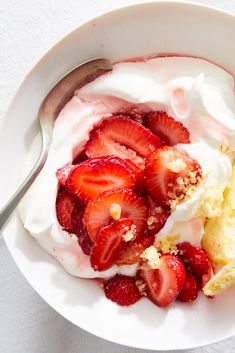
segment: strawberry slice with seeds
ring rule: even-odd
[[[184,285],[177,299],[182,302],[190,302],[196,300],[196,299],[198,295],[198,284],[197,280],[193,274],[187,271]]]
[[[111,155],[117,156],[123,159],[129,159],[136,164],[142,169],[144,168],[145,158],[162,145],[160,139],[149,130],[139,123],[128,118],[119,116],[120,117],[112,117],[105,119],[91,131],[89,140],[87,143],[85,150],[88,157],[95,157]]]
[[[154,112],[148,112],[144,118],[144,122],[145,126],[151,130],[155,134],[167,145],[173,146],[180,143],[185,144],[190,143],[190,135],[188,130],[184,127],[182,123],[176,120],[170,116],[165,112],[161,111]]]
[[[103,271],[109,269],[113,265],[114,265],[116,260],[122,251],[127,247],[129,242],[135,237],[136,227],[131,219],[123,218],[108,226],[103,227],[98,233],[96,241],[92,248],[90,256],[90,260],[92,268],[96,271]]]
[[[141,297],[140,291],[139,290],[136,284],[136,279],[133,277],[126,276],[122,275],[117,275],[107,280],[104,284],[104,290],[106,297],[119,305],[124,306],[132,305],[133,304],[138,301]]]
[[[140,256],[146,248],[150,247],[154,242],[156,237],[152,234],[145,232],[144,234],[139,236],[137,240],[131,243],[120,255],[116,262],[117,266],[125,265],[129,265],[134,264],[140,261]]]
[[[161,256],[160,266],[159,269],[151,269],[147,261],[142,263],[139,275],[145,282],[147,286],[147,294],[151,301],[157,305],[161,307],[167,307],[175,301],[179,294],[182,289],[185,282],[185,269],[183,263],[177,255],[165,254]]]
[[[125,189],[121,189],[123,190],[108,191],[101,194],[99,196],[96,200],[89,202],[85,210],[83,221],[86,226],[91,239],[95,243],[97,234],[102,227],[111,224],[113,221],[110,211],[111,206],[115,204],[119,205],[121,210],[120,218],[131,218],[136,226],[136,237],[138,237],[144,230],[146,226],[147,212],[147,208],[145,199],[136,195],[133,191]]]
[[[72,223],[74,234],[77,234],[75,235],[80,236],[80,234],[84,233],[86,229],[85,226],[82,221],[85,209],[84,205],[82,203],[76,202],[76,206],[74,208],[71,216],[72,218]]]
[[[177,249],[179,250],[179,255],[183,261],[187,270],[191,272],[196,276],[198,280],[201,280],[204,275],[210,275],[211,271],[213,271],[212,268],[210,261],[205,251],[202,249],[193,245],[188,242],[182,242],[177,245]],[[205,276],[204,281],[207,280]]]
[[[201,178],[202,171],[198,162],[186,154],[179,151],[174,147],[169,146],[165,146],[152,153],[152,155],[147,159],[146,166],[144,173],[144,179],[145,185],[149,193],[155,201],[163,205],[168,205],[172,206],[174,201],[175,205],[182,200],[186,196],[190,189],[198,184]]]
[[[165,206],[162,206],[153,201],[152,197],[148,197],[148,208],[149,212],[147,222],[148,231],[153,234],[156,234],[162,229],[166,222],[170,214],[170,208]]]
[[[78,239],[78,243],[85,254],[89,255],[93,244],[88,234],[85,226],[82,220],[84,212],[84,206],[76,200],[74,198],[63,186],[60,186],[57,194],[56,205],[56,212],[58,221],[62,228],[66,231],[70,233],[74,233]]]
[[[68,232],[73,232],[72,214],[74,209],[76,206],[76,202],[74,199],[73,195],[72,195],[62,186],[60,186],[60,187],[57,194],[56,203],[56,213],[58,221],[62,228]]]
[[[133,173],[134,173],[136,180],[135,188],[137,192],[142,193],[143,193],[144,189],[143,180],[143,172],[136,164],[132,162],[128,159],[126,159],[124,160],[125,164],[128,164],[128,166]]]
[[[119,159],[119,163],[123,165],[123,167],[124,167],[129,170],[129,171],[133,176],[134,181],[135,179],[135,185],[134,189],[138,192],[140,193],[143,192],[144,189],[143,184],[143,171],[134,163],[128,159],[122,159],[118,157],[111,157],[113,158],[117,158]],[[105,158],[104,156],[103,158]]]
[[[72,221],[73,233],[77,236],[78,240],[78,244],[79,244],[84,254],[88,255],[90,254],[93,243],[90,238],[87,232],[87,230],[85,226],[82,221],[85,209],[83,205],[79,203],[77,203],[73,210],[72,215]]]
[[[129,164],[117,157],[100,157],[86,160],[73,168],[67,179],[66,185],[69,191],[85,202],[97,198],[102,192],[114,189],[123,188],[131,189],[135,187],[136,181],[136,176],[134,171],[130,168]]]
[[[65,186],[67,178],[69,174],[74,167],[74,165],[70,162],[68,163],[64,166],[65,167],[59,168],[56,172],[56,176],[60,184]]]

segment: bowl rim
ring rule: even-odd
[[[182,5],[190,7],[192,6],[216,12],[214,13],[221,13],[235,20],[235,12],[234,14],[226,10],[207,4],[197,3],[193,1],[183,0],[148,0],[150,1],[118,6],[111,10],[108,10],[94,17],[92,17],[87,20],[82,21],[79,25],[67,34],[63,36],[44,53],[36,62],[31,68],[22,81],[17,87],[13,93],[13,95],[1,120],[0,127],[0,133],[4,123],[10,111],[19,92],[26,81],[31,75],[43,62],[47,60],[47,58],[54,49],[60,46],[66,41],[68,37],[72,36],[76,31],[85,26],[91,23],[95,20],[111,15],[115,12],[120,11],[134,7],[140,7],[155,4],[173,5],[172,4],[178,5]]]
[[[0,127],[0,136],[3,129],[10,111],[14,105],[18,95],[25,83],[39,66],[45,61],[47,61],[49,55],[58,47],[62,46],[67,39],[80,29],[90,24],[95,20],[107,17],[118,11],[127,10],[131,8],[139,8],[151,5],[165,5],[172,6],[170,5],[200,8],[206,10],[211,14],[212,13],[224,15],[228,18],[235,20],[235,14],[223,9],[215,7],[211,5],[193,2],[194,1],[180,0],[148,0],[150,1],[118,6],[111,10],[108,10],[94,17],[91,17],[87,20],[82,21],[75,28],[60,39],[45,52],[40,59],[36,61],[36,62],[25,76],[21,83],[17,87],[1,120]],[[5,239],[3,230],[3,238],[7,248],[9,251],[15,263],[24,277],[32,288],[39,294],[42,299],[56,311],[59,315],[81,329],[93,335],[98,338],[101,338],[109,342],[123,346],[146,350],[146,347],[142,346],[137,347],[122,341],[122,338],[118,339],[112,339],[108,338],[104,335],[97,334],[94,329],[90,329],[86,324],[79,323],[79,326],[65,315],[62,315],[52,303],[48,301],[42,293],[32,285],[28,277],[24,272],[14,255],[12,250],[8,245]],[[203,347],[223,341],[234,336],[235,332],[233,334],[229,333],[224,335],[223,338],[213,339],[208,339],[207,343],[197,344],[193,346],[189,344],[179,349],[183,351],[190,349]],[[160,347],[160,351],[168,351],[172,349]],[[147,350],[154,351],[159,351],[159,348],[149,348]]]

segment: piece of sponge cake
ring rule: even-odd
[[[215,275],[211,278],[203,288],[203,291],[205,295],[209,296],[213,296],[217,294],[234,285],[235,283],[235,259],[233,259],[226,265]]]
[[[221,209],[221,213],[218,217],[212,218],[207,220],[205,226],[205,232],[202,241],[202,246],[206,251],[212,262],[216,264],[227,265],[231,260],[235,259],[235,163],[233,163],[231,182],[224,194],[224,201]]]
[[[206,295],[211,296],[215,295],[232,286],[235,284],[235,161],[233,164],[231,181],[224,194],[224,201],[221,209],[221,213],[218,217],[207,220],[205,227],[205,233],[202,240],[202,245],[213,263],[216,264],[224,265],[221,270],[212,277],[204,287],[203,291]]]

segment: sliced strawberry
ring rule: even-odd
[[[66,185],[69,191],[77,196],[84,202],[97,198],[102,192],[119,188],[124,188],[131,189],[135,187],[136,181],[136,176],[133,170],[129,166],[129,164],[117,157],[100,157],[86,160],[75,167],[73,169],[70,173],[67,179]]]
[[[144,189],[143,180],[143,171],[134,163],[131,160],[127,159],[122,159],[118,157],[113,157],[111,158],[116,158],[118,159],[120,164],[122,164],[124,168],[128,170],[132,175],[134,180],[135,180],[135,190],[140,193],[142,193]],[[107,157],[102,157],[105,158]]]
[[[163,227],[166,222],[166,221],[170,214],[170,208],[166,206],[161,206],[155,202],[153,200],[151,197],[148,197],[148,208],[149,212],[147,222],[147,226],[149,231],[153,234],[157,234]]]
[[[175,147],[165,146],[155,151],[148,159],[146,163],[145,174],[144,181],[145,179],[145,185],[148,191],[153,198],[154,199],[161,204],[171,205],[173,201],[177,203],[183,199],[187,193],[190,187],[197,185],[200,180],[202,171],[198,162],[190,157],[186,154],[179,151]]]
[[[140,271],[140,276],[145,282],[147,286],[147,294],[150,299],[157,305],[161,307],[166,307],[173,303],[176,299],[183,287],[185,280],[185,269],[182,261],[175,255],[167,254],[161,256],[160,269],[151,269],[147,262],[143,262]]]
[[[187,272],[186,275],[186,277],[184,285],[177,299],[181,301],[182,302],[188,302],[193,301],[197,298],[198,294],[198,284],[197,280],[193,274],[189,272]]]
[[[76,202],[76,205],[73,210],[72,215],[72,223],[74,234],[76,234],[78,236],[83,233],[85,232],[86,228],[82,221],[85,209],[84,205],[82,203]]]
[[[170,268],[173,270],[177,278],[178,290],[181,291],[184,285],[185,281],[186,272],[184,264],[180,258],[178,256],[170,254],[168,254],[162,255],[168,258],[166,259],[165,260]]]
[[[80,163],[86,160],[87,160],[87,156],[84,148],[82,151],[80,151],[78,155],[76,155],[73,161],[73,165],[79,164]]]
[[[211,269],[212,269],[210,261],[206,253],[203,249],[194,246],[188,242],[183,242],[179,244],[178,243],[177,247],[179,251],[179,255],[184,262],[186,269],[191,272],[199,279],[203,279],[202,278],[203,275],[207,275],[209,274]]]
[[[95,157],[111,155],[117,156],[124,159],[129,159],[136,164],[142,169],[144,168],[145,158],[162,145],[160,139],[149,130],[142,125],[128,118],[118,116],[120,117],[113,117],[105,119],[91,131],[89,140],[86,146],[86,153],[88,157]]]
[[[121,275],[116,275],[105,282],[104,286],[104,290],[106,297],[119,305],[123,306],[127,306],[133,304],[138,301],[141,297],[140,291],[139,290],[136,284],[136,279],[132,277]]]
[[[67,178],[70,172],[74,167],[74,165],[70,162],[68,163],[64,166],[65,167],[59,168],[56,172],[56,176],[60,184],[65,186]]]
[[[137,240],[133,242],[121,253],[116,263],[119,266],[124,265],[128,265],[136,263],[140,261],[140,256],[146,248],[150,247],[154,242],[156,237],[152,234],[148,233],[145,232],[144,234],[139,236]]]
[[[132,170],[135,176],[136,180],[135,188],[137,192],[142,193],[143,193],[144,189],[143,180],[143,172],[136,164],[132,162],[128,159],[124,159],[126,160],[122,160],[129,166],[130,170]]]
[[[147,209],[145,199],[136,195],[135,193],[130,190],[121,189],[123,190],[109,191],[105,192],[99,196],[96,200],[89,202],[85,210],[84,217],[83,221],[87,228],[87,229],[92,241],[96,241],[96,236],[99,230],[104,226],[111,224],[113,220],[110,214],[110,207],[114,204],[120,205],[121,209],[121,214],[120,218],[131,218],[136,226],[136,237],[140,235],[144,230],[146,225],[147,213]]]
[[[142,112],[137,109],[134,107],[128,111],[123,111],[117,112],[112,115],[114,117],[124,117],[129,118],[141,124],[143,123],[143,117],[145,117],[146,113],[147,112]]]
[[[81,234],[78,237],[78,243],[80,246],[82,250],[85,255],[90,255],[93,244],[91,241],[89,236],[87,232],[85,232]]]
[[[91,265],[95,271],[102,271],[106,270],[115,264],[116,259],[117,259],[122,251],[127,247],[129,242],[135,237],[136,227],[131,219],[123,218],[108,226],[103,227],[99,232],[95,243],[91,250],[90,259]],[[132,237],[129,239],[124,239],[128,234]]]
[[[73,196],[61,185],[57,193],[56,206],[56,212],[58,221],[64,230],[68,232],[73,233],[78,237],[78,242],[83,252],[87,255],[89,255],[92,245],[93,244],[88,234],[85,226],[82,220],[84,212],[84,206],[75,200]]]
[[[190,143],[190,135],[188,130],[184,127],[182,123],[174,119],[165,112],[161,111],[157,111],[155,112],[151,112],[146,114],[144,118],[144,124],[155,134],[167,145],[171,145],[171,146],[182,143],[182,144],[186,144]]]
[[[72,215],[72,213],[76,205],[76,202],[71,194],[62,186],[60,186],[60,187],[57,194],[56,203],[56,212],[57,218],[59,223],[63,229],[69,232],[73,232]]]
[[[78,239],[78,243],[80,246],[84,254],[88,255],[90,254],[93,243],[90,238],[87,232],[87,230],[82,220],[83,218],[85,207],[81,204],[77,203],[72,213],[72,219],[73,233],[75,233]]]

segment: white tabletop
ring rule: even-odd
[[[75,28],[82,22],[101,13],[123,5],[147,1],[141,0],[33,0],[0,0],[0,122],[14,93],[26,74],[38,60],[55,42]],[[63,318],[47,305],[29,285],[21,274],[8,252],[2,239],[0,239],[0,353],[96,353],[147,353],[147,351],[138,350],[117,345],[95,337],[74,326]],[[235,337],[217,344],[189,351],[193,353],[210,353],[223,352],[230,353],[235,352]],[[235,13],[235,0],[193,0],[197,2],[219,7]]]

